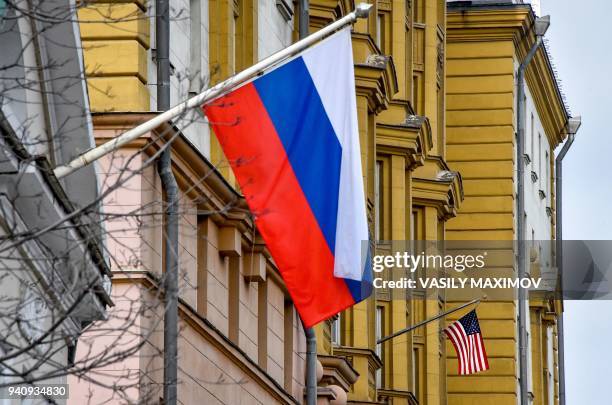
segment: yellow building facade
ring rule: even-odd
[[[461,177],[450,170],[446,161],[444,112],[445,104],[445,4],[444,0],[388,1],[374,1],[374,10],[368,20],[360,20],[354,25],[353,40],[360,137],[371,234],[381,240],[444,239],[446,221],[455,215],[463,197]],[[323,367],[320,391],[322,398],[333,398],[329,387],[340,387],[347,392],[350,403],[373,403],[384,401],[395,404],[442,404],[446,402],[444,344],[439,333],[442,322],[432,323],[423,329],[378,346],[374,342],[380,337],[436,314],[444,307],[444,297],[425,301],[424,294],[398,299],[385,290],[317,328],[319,359]],[[152,45],[150,11],[144,1],[128,2],[97,2],[79,11],[92,109],[97,112],[95,122],[109,122],[104,115],[117,116],[118,112],[150,111],[155,102],[151,64]],[[266,16],[260,2],[251,0],[237,1],[216,0],[208,2],[207,51],[209,82],[215,83],[261,59],[261,32],[258,27]],[[310,27],[315,30],[354,10],[355,2],[346,0],[312,0],[310,4]],[[211,136],[209,160],[215,165],[223,159],[219,146]],[[227,165],[219,164],[218,170],[230,184],[235,184]],[[269,362],[258,360],[269,347],[260,340],[255,361],[266,366]],[[195,307],[206,306],[203,298],[196,292]],[[243,229],[243,244],[252,245]],[[270,262],[267,271],[275,273]],[[298,38],[294,28],[292,39]],[[225,221],[217,224],[225,229]]]
[[[545,48],[540,47],[526,74],[526,113],[525,156],[517,157],[516,140],[516,84],[517,68],[535,41],[533,26],[535,17],[529,5],[515,4],[509,1],[478,5],[449,3],[447,35],[447,155],[450,167],[461,172],[464,181],[465,199],[457,217],[448,222],[446,235],[449,240],[497,241],[522,239],[536,241],[554,239],[554,150],[564,139],[569,117]],[[456,376],[457,360],[451,345],[447,343],[448,363],[448,404],[515,404],[520,401],[517,302],[491,299],[479,306],[479,316],[491,367],[488,372],[469,377]],[[529,345],[528,378],[529,396],[534,404],[558,404],[557,317],[561,309],[558,302],[551,300],[531,300],[529,304]],[[524,213],[516,213],[516,173],[518,164],[524,164],[526,176],[526,209]],[[511,251],[507,251],[493,269],[507,275],[514,273],[515,261]],[[532,247],[528,272],[532,275],[544,260]],[[524,215],[526,224],[525,235],[517,236],[516,215]]]
[[[379,0],[367,21],[360,21],[354,26],[353,39],[359,118],[365,182],[370,213],[370,231],[376,240],[444,240],[446,221],[454,216],[464,197],[460,175],[450,170],[446,161],[444,112],[445,104],[445,1],[420,0],[412,2]],[[426,299],[423,291],[402,296],[380,288],[373,297],[340,314],[334,319],[317,327],[319,355],[325,371],[323,383],[333,380],[327,366],[338,358],[347,358],[360,377],[349,389],[348,398],[350,403],[361,404],[382,402],[393,404],[446,404],[446,369],[443,341],[439,332],[443,322],[433,322],[423,328],[379,345],[375,343],[377,339],[439,313],[445,305],[443,294],[434,294],[438,299]],[[354,3],[347,1],[314,1],[310,1],[311,25],[312,31],[331,22],[352,10]]]
[[[534,19],[527,6],[447,11],[445,0],[372,0],[374,8],[367,20],[358,20],[353,29],[356,92],[364,178],[371,236],[377,240],[515,240],[515,69],[534,38],[529,29]],[[173,148],[174,170],[187,201],[183,224],[185,252],[180,256],[192,285],[182,298],[181,316],[199,350],[239,376],[251,382],[253,388],[227,392],[228,387],[199,387],[187,381],[179,390],[185,401],[214,397],[221,403],[232,404],[254,398],[262,403],[301,403],[303,399],[304,345],[303,330],[273,261],[240,203],[234,211],[223,208],[239,197],[232,176],[214,136],[207,137],[207,124],[196,119],[191,127],[200,130],[202,146],[186,134]],[[380,288],[374,296],[316,327],[318,356],[322,371],[319,387],[320,402],[342,404],[344,392],[350,404],[517,404],[518,385],[516,305],[513,301],[489,302],[478,307],[492,370],[474,377],[457,377],[455,352],[439,332],[446,326],[443,319],[377,346],[376,339],[431,317],[451,306],[443,293],[417,291],[402,298]],[[152,116],[155,111],[153,16],[150,3],[139,1],[97,1],[79,10],[90,101],[99,142]],[[297,39],[297,12],[290,1],[246,0],[172,2],[189,10],[186,27],[178,16],[173,31],[185,32],[191,44],[195,34],[202,45],[181,57],[181,43],[175,44],[177,71],[184,67],[188,81],[183,94],[179,74],[174,75],[174,102],[224,79]],[[553,302],[531,302],[531,342],[534,404],[554,405],[556,398],[556,361],[551,369],[548,352],[556,360],[555,315],[560,310]],[[547,164],[552,168],[554,146],[560,144],[567,116],[546,54],[539,52],[526,78],[549,150]],[[313,32],[355,9],[353,0],[310,0],[310,28]],[[115,285],[125,285],[136,280],[146,286],[155,282],[147,273],[161,270],[161,235],[146,235],[148,268],[138,268],[140,278],[117,275]],[[160,201],[159,180],[151,169],[141,180],[139,200],[145,205]],[[147,139],[149,156],[164,143],[161,129]],[[192,357],[185,367],[195,375],[201,370]],[[549,207],[555,208],[552,184],[548,189]],[[211,210],[219,212],[207,219],[197,213]],[[136,142],[127,149],[134,152],[146,144]],[[555,226],[550,218],[547,225],[551,234]]]

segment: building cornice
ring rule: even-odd
[[[323,376],[321,382],[328,385],[339,385],[343,390],[348,391],[350,390],[350,386],[356,382],[360,375],[345,358],[337,356],[322,355],[318,353],[317,357],[323,367]]]
[[[415,170],[412,180],[413,203],[416,205],[433,206],[437,209],[439,218],[446,220],[456,216],[464,197],[463,185],[460,173],[455,171],[451,171],[445,161],[440,156],[430,156],[426,158],[425,165]]]
[[[179,298],[179,316],[196,331],[202,337],[223,354],[261,387],[273,396],[280,402],[288,404],[298,404],[302,402],[297,400],[289,393],[271,376],[252,359],[237,345],[233,342],[218,329],[208,320],[202,316],[190,305],[183,300]],[[138,271],[116,272],[113,277],[113,283],[119,283],[140,284],[148,288],[160,289],[159,282],[150,272]]]
[[[177,181],[182,185],[188,196],[194,199],[207,198],[202,203],[200,209],[208,209],[215,212],[211,213],[212,218],[217,222],[221,223],[232,220],[245,218],[245,214],[238,214],[227,209],[227,202],[235,202],[234,208],[246,209],[246,204],[240,194],[226,181],[213,164],[194,147],[180,132],[177,128],[169,124],[165,124],[152,133],[142,137],[127,145],[126,148],[144,148],[149,155],[154,153],[169,139],[178,133],[178,137],[174,138],[172,142],[173,158],[173,169],[178,177]],[[101,144],[124,131],[134,127],[156,116],[156,113],[140,112],[133,113],[96,113],[91,116],[96,130],[96,144]],[[203,181],[197,181],[193,179],[198,178]]]
[[[390,56],[374,54],[370,54],[363,62],[355,62],[355,81],[357,94],[367,97],[369,110],[377,114],[386,109],[387,109],[390,98],[397,92],[398,87],[394,64]]]
[[[368,357],[369,361],[375,370],[382,367],[382,361],[375,352],[371,349],[361,348],[349,346],[335,346],[334,349],[334,355],[345,357],[359,356],[363,356]]]
[[[511,41],[514,46],[514,55],[517,61],[522,61],[536,40],[532,27],[536,18],[529,5],[523,4],[464,5],[460,3],[454,6],[448,5],[447,22],[447,42],[456,42]],[[526,80],[549,141],[553,148],[562,142],[565,137],[565,127],[570,115],[567,109],[548,54],[544,45],[539,48],[532,62],[527,70]]]
[[[395,124],[377,123],[377,152],[385,154],[405,155],[408,169],[413,169],[424,164],[425,159],[432,147],[432,137],[431,128],[427,117],[414,115],[408,115],[403,122]]]
[[[447,20],[447,32],[446,37],[448,42],[469,41],[480,41],[487,40],[491,41],[500,40],[511,40],[518,44],[521,38],[527,35],[529,28],[533,23],[533,18],[529,18],[529,6],[521,5],[516,5],[515,7],[495,8],[490,8],[474,7],[458,9],[453,7],[448,7]]]
[[[563,142],[566,136],[566,126],[570,116],[567,110],[549,58],[544,47],[541,47],[527,70],[526,79],[528,87],[531,92],[539,115],[548,139],[553,149]]]
[[[254,231],[253,219],[249,212],[247,204],[242,195],[235,190],[224,178],[211,162],[197,150],[179,130],[170,124],[164,124],[155,131],[128,144],[123,148],[142,149],[149,157],[160,149],[167,140],[178,134],[172,141],[172,168],[180,188],[192,201],[198,201],[198,211],[203,212],[220,227],[234,227],[242,234],[242,244],[244,249],[257,253],[261,253],[266,257],[268,265],[268,276],[280,276],[268,250],[258,233]],[[101,144],[122,132],[154,117],[157,113],[140,113],[98,113],[93,115],[93,120],[97,144]],[[284,288],[284,283],[278,283]]]

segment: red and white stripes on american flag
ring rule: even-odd
[[[488,360],[475,309],[463,317],[449,325],[444,331],[452,343],[457,353],[458,361],[458,371],[459,375],[468,375],[487,370],[489,369]]]

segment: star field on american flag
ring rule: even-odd
[[[458,371],[459,375],[467,375],[490,369],[489,368],[488,360],[477,316],[474,309],[463,317],[449,325],[444,331],[456,350],[458,359]]]

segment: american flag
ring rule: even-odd
[[[474,309],[463,317],[449,325],[444,331],[452,343],[457,353],[458,361],[458,371],[460,375],[467,375],[490,369],[489,368],[488,360],[477,316]]]

